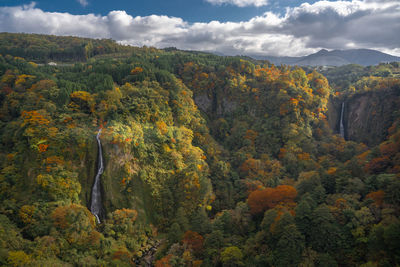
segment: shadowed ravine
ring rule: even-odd
[[[100,177],[103,172],[104,168],[103,161],[102,153],[101,140],[100,142],[101,129],[99,129],[98,134],[97,132],[96,138],[98,145],[98,168],[94,183],[92,190],[91,204],[90,209],[92,213],[96,218],[98,223],[100,223],[101,202],[102,204],[101,196]]]

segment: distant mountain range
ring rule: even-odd
[[[400,57],[393,56],[391,55],[374,50],[368,49],[335,50],[330,51],[323,49],[318,52],[307,56],[299,57],[287,57],[265,56],[252,56],[256,59],[267,60],[276,65],[286,64],[287,65],[312,66],[340,66],[350,64],[357,64],[365,66],[374,65],[384,62],[383,63],[400,61]]]

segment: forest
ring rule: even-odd
[[[245,57],[224,57],[202,52],[125,46],[108,39],[101,40],[43,35],[0,33],[0,266],[200,266],[356,266],[371,267],[400,265],[400,63],[395,62],[366,67],[355,65],[331,68],[276,66],[268,62]],[[100,128],[104,171],[101,176],[102,210],[100,224],[90,210],[91,192],[98,165],[98,144],[95,137]],[[344,125],[344,136],[340,135],[340,123]]]

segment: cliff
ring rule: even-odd
[[[344,100],[345,104],[344,117],[345,134],[346,140],[350,140],[367,144],[369,146],[374,146],[385,140],[387,136],[387,129],[393,124],[395,117],[395,112],[400,108],[400,99],[397,90],[383,90],[381,91],[370,91],[354,94],[348,97]],[[341,103],[344,101],[337,98],[331,98],[328,104],[328,122],[331,128],[335,133],[339,133],[340,114],[341,110]]]

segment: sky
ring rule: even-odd
[[[0,32],[19,32],[88,37],[95,38],[111,38],[123,44],[153,46],[158,48],[175,47],[179,49],[215,52],[226,55],[244,55],[261,56],[265,55],[282,56],[301,56],[316,52],[321,49],[344,49],[365,48],[374,49],[394,55],[400,56],[400,0],[303,1],[291,0],[140,0],[115,0],[111,1],[95,0],[73,0],[65,1],[43,0],[32,1],[18,0],[0,0]]]

